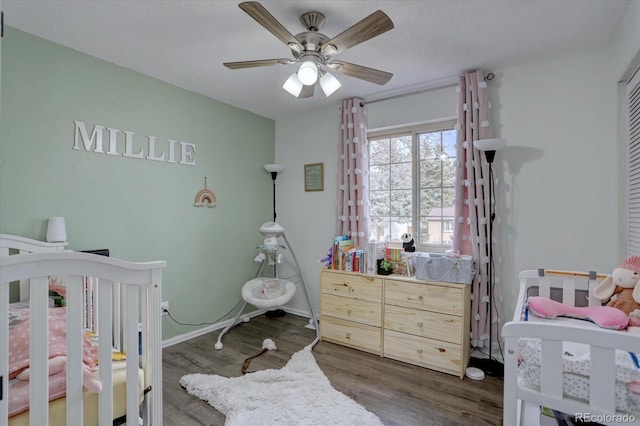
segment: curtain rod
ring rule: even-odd
[[[362,107],[366,104],[370,104],[393,99],[425,93],[431,91],[441,89],[458,85],[458,82],[451,81],[452,79],[458,77],[452,77],[447,79],[443,79],[440,84],[436,83],[432,86],[404,93],[397,94],[379,98],[367,101],[361,102],[360,105]],[[489,73],[485,76],[485,80],[490,81],[495,78],[495,73]]]

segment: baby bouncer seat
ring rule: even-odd
[[[307,297],[311,312],[310,327],[316,330],[316,337],[310,346],[315,345],[319,340],[319,330],[317,318],[309,293],[303,279],[300,267],[297,258],[286,237],[284,228],[276,222],[266,222],[259,229],[260,233],[265,237],[262,245],[257,248],[260,252],[254,260],[261,263],[255,277],[244,284],[241,291],[243,302],[234,319],[219,335],[214,349],[223,349],[222,337],[233,327],[239,323],[239,318],[248,303],[260,309],[265,309],[269,310],[283,306],[290,301],[296,292],[297,286],[293,281],[279,277],[277,265],[282,263],[283,257],[282,250],[287,250],[294,262],[296,273],[291,279],[296,279],[301,285]],[[264,276],[265,269],[268,265],[273,266],[273,276]],[[284,244],[279,243],[280,237]]]

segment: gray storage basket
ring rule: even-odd
[[[429,253],[416,256],[417,261],[416,266],[416,278],[429,281],[437,281],[467,284],[471,284],[475,273],[475,263],[473,257],[468,255],[461,255],[458,257],[449,257],[443,254],[437,254]]]

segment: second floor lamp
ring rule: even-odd
[[[502,148],[506,145],[506,140],[495,138],[474,141],[473,146],[480,151],[484,152],[486,160],[489,166],[488,186],[489,194],[488,242],[487,240],[488,252],[488,279],[489,313],[489,350],[488,359],[477,359],[475,364],[489,376],[498,377],[502,377],[504,373],[504,368],[503,364],[493,357],[492,347],[493,339],[493,317],[494,305],[493,296],[495,281],[495,273],[493,265],[493,243],[492,238],[493,228],[493,224],[495,217],[494,206],[495,190],[492,164],[494,160],[496,151]]]

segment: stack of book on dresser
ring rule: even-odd
[[[367,270],[367,258],[365,249],[357,249],[351,239],[345,235],[334,236],[332,251],[332,269],[350,272],[358,272],[365,273]]]
[[[387,259],[393,263],[393,274],[407,276],[412,276],[415,272],[415,266],[413,261],[413,253],[407,253],[401,248],[390,247],[387,241],[369,242],[367,248],[357,248],[351,238],[346,235],[338,235],[334,237],[332,248],[332,257],[330,269],[351,272],[355,272],[373,274],[377,274],[377,261],[380,259]]]

